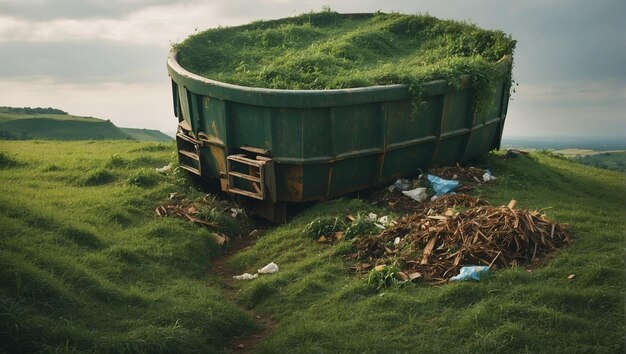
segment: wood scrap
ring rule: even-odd
[[[565,225],[553,222],[540,212],[503,206],[494,207],[474,197],[462,194],[451,196],[445,196],[433,202],[428,202],[419,210],[398,220],[397,224],[376,235],[363,237],[356,242],[356,252],[349,257],[363,264],[403,264],[402,271],[408,274],[419,273],[424,280],[432,284],[446,281],[450,277],[457,274],[462,266],[483,264],[495,268],[526,264],[545,257],[570,243],[571,239]],[[449,209],[459,209],[459,212],[447,217],[442,215]],[[390,246],[398,236],[402,239],[402,245]],[[366,270],[371,266],[358,266],[355,268]],[[434,211],[435,215],[426,215],[428,209]],[[441,242],[441,246],[434,248]]]

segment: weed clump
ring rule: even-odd
[[[158,176],[154,173],[142,169],[132,174],[127,180],[127,183],[139,187],[151,187],[157,184],[158,180]]]
[[[315,219],[305,226],[303,233],[312,237],[317,238],[333,234],[336,232],[340,232],[344,230],[346,225],[344,221],[338,217],[323,216],[325,217],[319,217]]]
[[[398,286],[401,284],[398,276],[399,270],[397,267],[391,266],[385,266],[383,265],[370,270],[367,277],[366,282],[367,285],[377,290],[382,290],[387,289]]]
[[[103,169],[98,170],[93,172],[87,175],[83,182],[83,185],[88,186],[96,186],[108,184],[116,180],[115,175],[108,171]]]
[[[105,166],[107,168],[123,168],[128,166],[129,162],[118,154],[113,154],[108,161]]]
[[[0,169],[16,167],[22,164],[17,158],[16,155],[12,155],[7,152],[0,151]]]
[[[214,207],[202,207],[196,215],[200,219],[209,223],[214,223],[219,226],[219,231],[224,234],[230,237],[235,237],[241,233],[241,228],[239,222],[233,218]]]
[[[366,215],[359,214],[355,219],[346,229],[344,234],[344,238],[349,240],[355,238],[359,236],[369,235],[373,235],[379,233],[380,229],[376,225],[376,221]]]

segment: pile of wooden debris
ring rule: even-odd
[[[397,224],[376,235],[362,237],[356,243],[357,252],[349,256],[358,262],[357,269],[366,270],[383,265],[390,265],[399,268],[402,272],[401,277],[418,274],[425,281],[431,283],[443,283],[456,274],[463,265],[485,265],[492,268],[501,267],[509,267],[527,264],[544,257],[570,243],[570,238],[564,225],[551,221],[539,212],[515,208],[514,200],[507,206],[494,207],[483,201],[468,195],[460,194],[445,196],[432,202],[424,203],[417,211],[398,220]]]

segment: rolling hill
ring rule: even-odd
[[[173,162],[174,144],[132,141],[5,141],[0,146],[0,191],[0,352],[16,353],[31,352],[312,353],[624,353],[625,284],[624,245],[626,185],[624,173],[585,166],[555,154],[536,151],[518,158],[508,158],[502,153],[487,154],[477,166],[491,169],[498,179],[471,192],[495,206],[518,200],[518,208],[536,210],[561,223],[567,223],[573,238],[572,244],[537,264],[497,268],[481,281],[455,282],[433,286],[418,281],[377,290],[368,284],[368,274],[354,269],[355,262],[348,257],[360,236],[325,244],[305,231],[310,224],[323,219],[338,220],[371,213],[399,218],[403,215],[390,209],[391,204],[346,197],[313,205],[283,226],[259,228],[256,233],[248,233],[246,212],[232,216],[227,202],[193,187],[175,167],[169,174],[156,173],[155,168]],[[193,201],[206,227],[175,216],[159,217],[155,206],[185,206],[184,200]],[[230,275],[252,272],[271,261],[277,263],[281,270],[246,281],[234,280]],[[231,244],[221,249],[214,236],[218,233],[231,237]],[[391,249],[394,242],[380,244]]]
[[[0,107],[0,139],[15,140],[43,139],[48,140],[128,140],[151,141],[171,141],[170,137],[157,130],[130,128],[119,128],[109,121],[92,117],[75,116],[54,108],[30,108]]]

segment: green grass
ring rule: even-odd
[[[179,51],[177,60],[185,68],[208,78],[241,85],[281,89],[321,89],[358,87],[375,85],[406,84],[419,95],[419,84],[433,80],[446,79],[455,86],[463,74],[472,75],[471,85],[482,89],[487,82],[502,78],[510,81],[510,73],[497,70],[496,62],[506,54],[511,54],[516,42],[501,31],[488,31],[471,24],[447,20],[440,20],[427,15],[376,14],[351,16],[326,11],[318,13],[310,13],[282,20],[254,22],[243,26],[212,29],[193,35],[174,47]]]
[[[173,144],[99,141],[74,142],[26,141],[2,143],[0,177],[4,182],[0,188],[0,352],[70,351],[127,352],[211,352],[219,350],[229,338],[254,330],[255,325],[249,316],[226,299],[219,288],[206,284],[209,261],[220,253],[210,231],[178,219],[155,217],[153,209],[173,191],[183,192],[193,197],[198,194],[172,176],[158,175],[153,169],[173,161],[175,148]]]
[[[465,352],[472,353],[515,352],[624,352],[624,218],[626,194],[623,174],[583,166],[548,154],[534,153],[531,158],[505,159],[490,155],[485,162],[499,178],[495,186],[480,190],[481,195],[496,204],[506,204],[511,199],[517,199],[519,207],[535,209],[544,208],[549,217],[568,224],[574,236],[574,243],[531,273],[522,268],[499,270],[485,281],[450,284],[439,287],[417,285],[378,291],[367,285],[367,274],[356,274],[349,269],[351,263],[342,256],[351,248],[348,241],[331,245],[319,244],[304,230],[311,221],[370,211],[372,206],[360,200],[341,200],[319,204],[289,223],[266,234],[253,248],[237,255],[230,265],[237,271],[248,271],[266,262],[275,261],[281,268],[280,273],[241,284],[241,304],[262,313],[275,316],[278,326],[261,346],[260,352],[399,352]],[[385,280],[372,279],[375,286]],[[577,275],[572,281],[566,278],[571,274]]]
[[[521,267],[494,271],[485,281],[456,283],[438,287],[422,285],[397,287],[383,279],[367,280],[368,274],[355,273],[345,255],[351,251],[351,239],[324,245],[313,236],[318,230],[335,229],[325,221],[350,215],[389,214],[386,210],[359,199],[340,199],[315,205],[284,225],[267,230],[255,245],[237,254],[228,265],[235,272],[252,272],[274,260],[281,271],[236,284],[237,303],[226,299],[222,280],[206,272],[210,260],[220,253],[209,231],[174,218],[154,218],[153,209],[173,191],[197,195],[175,176],[156,175],[153,171],[174,159],[174,145],[132,142],[4,142],[0,147],[0,177],[3,181],[0,191],[0,351],[201,352],[227,351],[224,343],[238,335],[253,332],[257,326],[244,309],[274,318],[276,325],[256,350],[263,353],[408,352],[582,352],[619,353],[624,351],[624,286],[625,174],[584,166],[553,154],[533,152],[530,158],[504,159],[499,155],[489,155],[481,162],[499,177],[495,185],[478,189],[477,193],[497,205],[516,199],[520,208],[544,209],[550,218],[568,224],[574,238],[572,245],[530,272]],[[221,220],[211,207],[202,213],[207,220]],[[225,224],[224,234],[231,235],[234,225]],[[132,183],[139,175],[152,183]],[[86,183],[91,178],[99,183]]]

